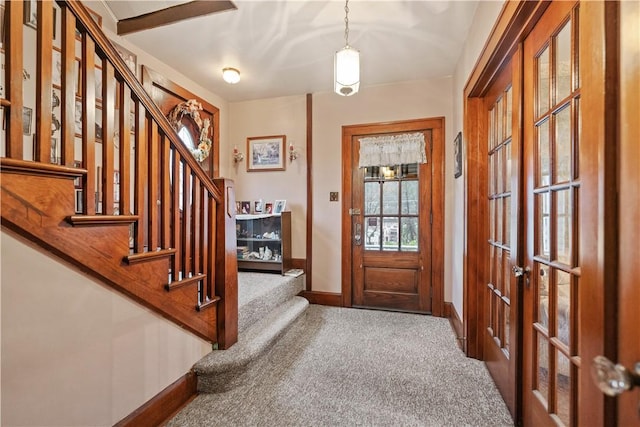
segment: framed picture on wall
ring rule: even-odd
[[[280,135],[276,136],[252,137],[247,138],[247,172],[264,171],[284,171],[286,164],[284,160],[286,141],[286,135]]]
[[[462,175],[462,135],[459,131],[454,141],[454,177],[457,178]]]

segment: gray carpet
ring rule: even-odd
[[[454,335],[446,319],[410,314],[326,307],[312,305],[300,319],[246,372],[243,385],[226,392],[200,395],[169,422],[168,426],[348,426],[356,425],[377,426],[500,426],[513,425],[505,405],[482,363],[465,357],[456,345]]]
[[[250,326],[266,316],[270,312],[280,305],[301,292],[304,288],[304,276],[292,277],[269,273],[238,272],[238,303],[239,307],[238,312],[238,329],[239,333],[246,331]]]

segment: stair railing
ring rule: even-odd
[[[197,296],[193,306],[194,315],[210,307],[217,307],[216,334],[202,333],[186,321],[166,316],[226,349],[237,340],[237,271],[235,247],[234,195],[232,182],[224,179],[211,179],[192,156],[168,121],[81,3],[77,0],[57,1],[60,15],[59,47],[54,47],[54,1],[37,1],[37,11],[25,11],[26,1],[5,1],[7,39],[5,44],[6,96],[0,102],[6,116],[5,151],[1,166],[6,170],[40,169],[76,175],[76,212],[69,215],[67,221],[75,227],[130,223],[129,253],[123,254],[123,267],[163,257],[170,257],[165,287],[167,294],[186,286],[197,286]],[[31,124],[23,121],[25,54],[33,54],[25,45],[23,19],[32,20],[36,27],[35,72],[35,134],[31,159],[23,141],[23,127]],[[51,115],[59,92],[60,118]],[[59,141],[52,138],[52,129],[59,129]],[[152,304],[157,311],[164,311],[158,304]]]

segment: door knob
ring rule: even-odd
[[[615,364],[607,358],[603,356],[596,356],[593,360],[591,367],[591,374],[594,381],[600,390],[608,396],[615,397],[626,391],[630,390],[636,386],[640,386],[640,362],[636,362],[632,370],[629,370],[620,364]]]
[[[528,266],[526,267],[522,267],[515,265],[512,268],[512,270],[514,277],[518,278],[528,274],[530,272],[530,268]]]

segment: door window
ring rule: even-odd
[[[418,164],[413,163],[403,165],[366,167],[364,175],[364,221],[365,225],[364,246],[366,251],[390,251],[415,252],[419,250],[418,244],[419,228],[419,199]]]

